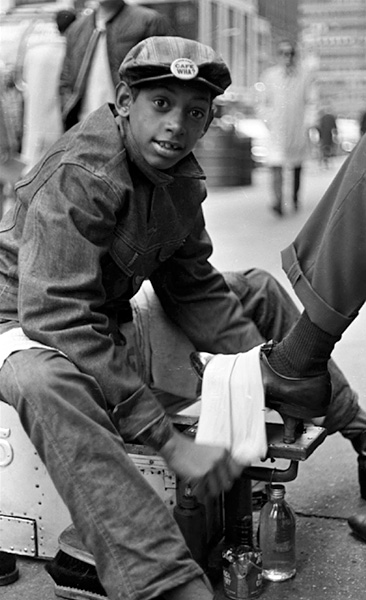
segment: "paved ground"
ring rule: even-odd
[[[357,482],[356,457],[349,443],[338,434],[328,438],[306,462],[300,464],[299,473],[296,481],[286,484],[287,498],[297,512],[297,576],[288,582],[265,584],[261,598],[265,600],[366,600],[366,572],[365,565],[366,545],[352,536],[346,520],[349,515],[361,509],[366,510],[366,502],[360,500]],[[288,283],[281,271],[279,253],[292,239],[319,199],[340,164],[338,159],[329,171],[323,171],[314,163],[309,163],[304,174],[301,211],[294,215],[288,205],[288,215],[282,219],[275,218],[268,209],[268,173],[264,170],[255,172],[252,186],[243,188],[211,189],[206,204],[206,220],[216,248],[212,261],[221,269],[236,269],[258,265],[272,272],[288,287]],[[364,339],[366,316],[364,311],[349,329],[335,351],[335,357],[360,395],[360,401],[365,409],[366,377],[365,373],[366,343]],[[1,600],[54,600],[53,586],[40,560],[18,559],[20,578],[17,583],[0,589]],[[219,600],[225,597],[218,591]]]

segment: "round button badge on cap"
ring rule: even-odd
[[[170,66],[170,69],[173,75],[178,78],[184,80],[190,80],[194,78],[198,75],[199,70],[197,65],[191,59],[185,58],[178,58],[173,61]]]

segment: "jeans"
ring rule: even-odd
[[[122,439],[108,415],[106,402],[97,381],[91,376],[81,373],[73,363],[55,351],[37,348],[15,352],[5,362],[0,372],[0,398],[15,407],[23,426],[44,463],[59,493],[69,510],[74,524],[86,548],[93,554],[100,580],[111,600],[150,600],[167,590],[189,581],[203,572],[191,557],[178,527],[166,506],[128,456]],[[243,273],[225,273],[228,286],[240,297],[248,324],[248,346],[245,350],[271,338],[281,339],[298,316],[298,311],[288,294],[273,277],[262,271],[254,269]],[[357,410],[357,398],[338,368],[332,363],[333,398],[327,419],[330,431],[339,429],[349,422]],[[195,377],[187,358],[187,377]]]

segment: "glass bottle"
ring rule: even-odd
[[[295,513],[285,499],[285,486],[281,484],[277,484],[267,486],[267,490],[268,500],[261,510],[259,524],[259,546],[262,551],[263,577],[266,579],[277,582],[286,580],[294,576],[296,572],[296,549],[295,544],[296,522]]]

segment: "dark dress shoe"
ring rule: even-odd
[[[267,358],[274,346],[272,341],[263,345],[260,350],[260,361],[263,385],[265,392],[265,403],[268,408],[275,410],[281,415],[284,423],[284,429],[283,442],[289,444],[295,441],[298,430],[302,428],[302,422],[326,415],[331,396],[331,389],[330,376],[328,372],[314,377],[292,378],[283,376],[275,371],[270,365]],[[206,353],[194,352],[190,355],[192,366],[201,379],[207,363],[214,355]]]
[[[358,537],[364,541],[366,541],[366,512],[362,514],[351,515],[348,519],[348,523],[353,533]]]
[[[327,371],[320,375],[308,377],[287,377],[280,374],[273,369],[269,363],[267,357],[271,352],[275,343],[271,341],[261,347],[260,354],[262,377],[265,393],[266,406],[279,412],[284,422],[284,433],[283,442],[288,443],[294,443],[296,436],[296,430],[300,427],[303,420],[309,421],[314,418],[325,416],[327,412],[331,397],[331,383],[330,376]]]

